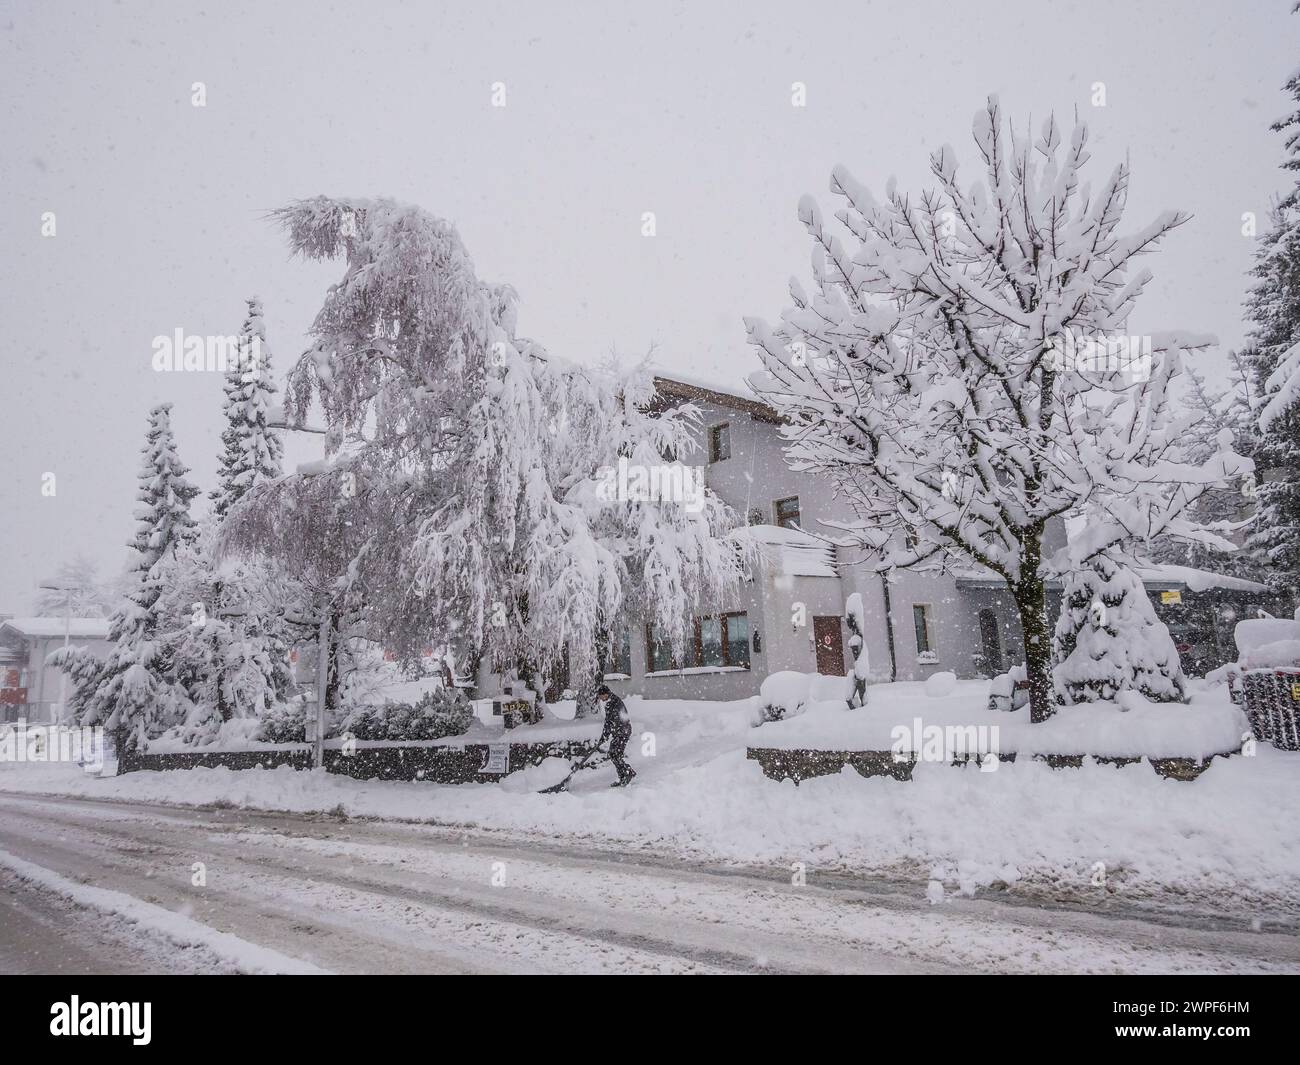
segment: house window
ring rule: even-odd
[[[631,676],[631,656],[630,633],[625,631],[619,636],[614,637],[605,651],[604,661],[602,665],[602,672],[607,675],[612,674],[620,674],[626,676]]]
[[[667,671],[677,668],[673,660],[671,642],[660,637],[652,625],[646,625],[646,658],[647,672],[660,672]]]
[[[695,619],[696,645],[696,664],[700,666],[721,666],[725,664],[724,660],[722,630],[722,619],[718,617],[705,617]]]
[[[750,669],[750,652],[748,619],[745,611],[695,618],[680,662],[672,658],[671,642],[656,635],[653,626],[647,626],[647,668],[649,672],[668,671],[687,668],[737,666]]]
[[[775,525],[789,529],[794,529],[798,527],[800,518],[799,500],[797,496],[779,500],[774,503]]]
[[[918,655],[933,655],[930,626],[930,606],[917,604],[913,606],[913,616],[916,644]]]
[[[732,613],[723,616],[723,648],[726,664],[736,666],[750,667],[750,652],[748,619],[746,613]]]
[[[731,455],[729,426],[727,422],[709,428],[709,461],[713,463],[729,459]]]

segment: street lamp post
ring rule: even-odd
[[[64,635],[63,648],[65,656],[70,643],[70,624],[72,593],[78,585],[64,581],[52,580],[40,583],[39,588],[43,590],[60,591],[64,592]],[[61,723],[66,712],[66,689],[67,673],[66,668],[60,668],[60,686],[57,723]],[[44,673],[45,663],[41,662],[41,694],[44,695]]]

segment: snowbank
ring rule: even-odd
[[[888,686],[889,697],[876,697],[882,685],[874,688],[866,707],[851,713],[825,711],[811,705],[797,718],[767,723],[753,733],[750,746],[782,749],[891,750],[896,728],[913,734],[916,719],[924,726],[997,728],[996,750],[1000,753],[1082,755],[1105,757],[1200,758],[1240,749],[1249,728],[1242,712],[1219,693],[1198,692],[1190,705],[1133,701],[1128,712],[1111,701],[1063,707],[1046,723],[1031,724],[1028,705],[1010,713],[988,709],[984,694],[988,684],[980,681],[957,681],[948,696],[929,695],[928,682],[902,682]]]

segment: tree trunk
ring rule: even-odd
[[[1051,651],[1050,630],[1047,619],[1046,588],[1044,581],[1035,569],[1032,575],[1019,582],[1012,590],[1017,607],[1024,642],[1027,678],[1029,685],[1031,722],[1040,723],[1049,719],[1055,711],[1055,706],[1051,678]]]
[[[326,711],[338,711],[340,702],[341,674],[339,648],[339,637],[342,615],[338,609],[329,608],[328,656],[327,661],[325,701]]]
[[[604,672],[609,650],[609,633],[605,630],[600,630],[596,637],[596,669],[591,673],[580,676],[574,686],[576,697],[576,717],[581,718],[593,716],[600,712],[595,695],[596,690],[604,680]]]
[[[1021,571],[1023,576],[1011,589],[1016,603],[1022,630],[1026,660],[1026,668],[1030,697],[1030,718],[1033,723],[1045,722],[1055,713],[1055,703],[1051,677],[1051,630],[1047,617],[1046,585],[1041,572],[1041,535],[1025,537]]]

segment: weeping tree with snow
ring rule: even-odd
[[[627,498],[608,488],[619,462],[648,469],[682,459],[694,445],[698,420],[689,409],[658,412],[648,370],[625,376],[564,364],[515,331],[517,297],[509,287],[481,282],[453,226],[415,207],[389,201],[321,198],[292,204],[278,212],[294,251],[310,259],[344,259],[345,269],[314,321],[312,346],[288,374],[286,416],[302,425],[317,402],[327,422],[327,459],[319,472],[365,505],[349,507],[347,592],[362,611],[365,629],[406,659],[427,647],[453,641],[502,670],[515,669],[532,685],[558,671],[565,656],[580,678],[599,669],[598,643],[633,611],[644,607],[667,639],[682,650],[692,606],[721,597],[744,573],[744,542],[729,535],[734,518],[701,483],[689,499]],[[294,493],[291,485],[253,494],[245,526],[264,505],[283,510]]]
[[[551,648],[568,649],[570,670],[575,673],[579,712],[596,711],[594,692],[602,677],[613,639],[644,618],[680,659],[685,647],[687,620],[703,604],[717,605],[742,578],[753,555],[749,540],[737,527],[737,517],[703,484],[703,467],[683,462],[696,451],[703,434],[698,410],[690,405],[667,407],[659,401],[648,364],[624,373],[615,365],[588,371],[550,359],[533,364],[532,375],[551,415],[537,449],[537,467],[524,491],[517,536],[524,564],[513,600],[529,607],[520,617],[522,642],[503,655],[546,662]]]
[[[1188,508],[1208,487],[1249,469],[1249,461],[1221,451],[1201,467],[1175,460],[1171,448],[1182,424],[1169,411],[1168,389],[1185,351],[1205,348],[1213,339],[1171,333],[1122,344],[1130,312],[1151,276],[1134,263],[1188,218],[1168,211],[1134,233],[1121,233],[1130,170],[1121,164],[1094,190],[1079,180],[1088,159],[1086,126],[1078,126],[1066,145],[1053,117],[1033,142],[1005,126],[995,97],[973,122],[983,179],[962,188],[954,150],[946,145],[930,157],[937,186],[912,199],[889,184],[880,202],[842,167],[834,170],[830,190],[844,200],[838,217],[849,243],[831,231],[812,197],[802,199],[798,215],[814,242],[812,291],[792,280],[791,301],[777,328],[751,318],[746,327],[765,367],[750,383],[784,418],[787,456],[795,469],[828,474],[856,510],[855,520],[838,525],[843,542],[866,549],[880,570],[978,564],[1003,577],[1015,601],[1024,638],[1032,721],[1045,721],[1054,710],[1046,581],[1054,572],[1076,567],[1113,545],[1168,534],[1213,539],[1188,518]],[[1044,537],[1049,525],[1079,511],[1087,500],[1110,515],[1070,559],[1045,558]]]
[[[193,544],[198,531],[189,506],[199,490],[184,476],[190,471],[179,460],[170,423],[171,404],[160,404],[150,411],[149,426],[140,469],[136,534],[130,545],[137,554],[132,569],[138,584],[109,621],[109,638],[113,646],[104,662],[90,665],[85,649],[71,649],[54,660],[69,670],[74,682],[74,708],[82,725],[100,725],[120,735],[129,748],[135,748],[184,718],[190,706],[183,688],[174,682],[173,661],[167,637],[168,621],[161,602],[175,553]]]
[[[1166,626],[1158,619],[1138,573],[1112,548],[1096,553],[1085,566],[1065,574],[1062,612],[1056,625],[1053,644],[1053,679],[1057,700],[1064,705],[1113,699],[1120,691],[1135,690],[1155,702],[1186,702],[1186,684],[1176,646]]]

